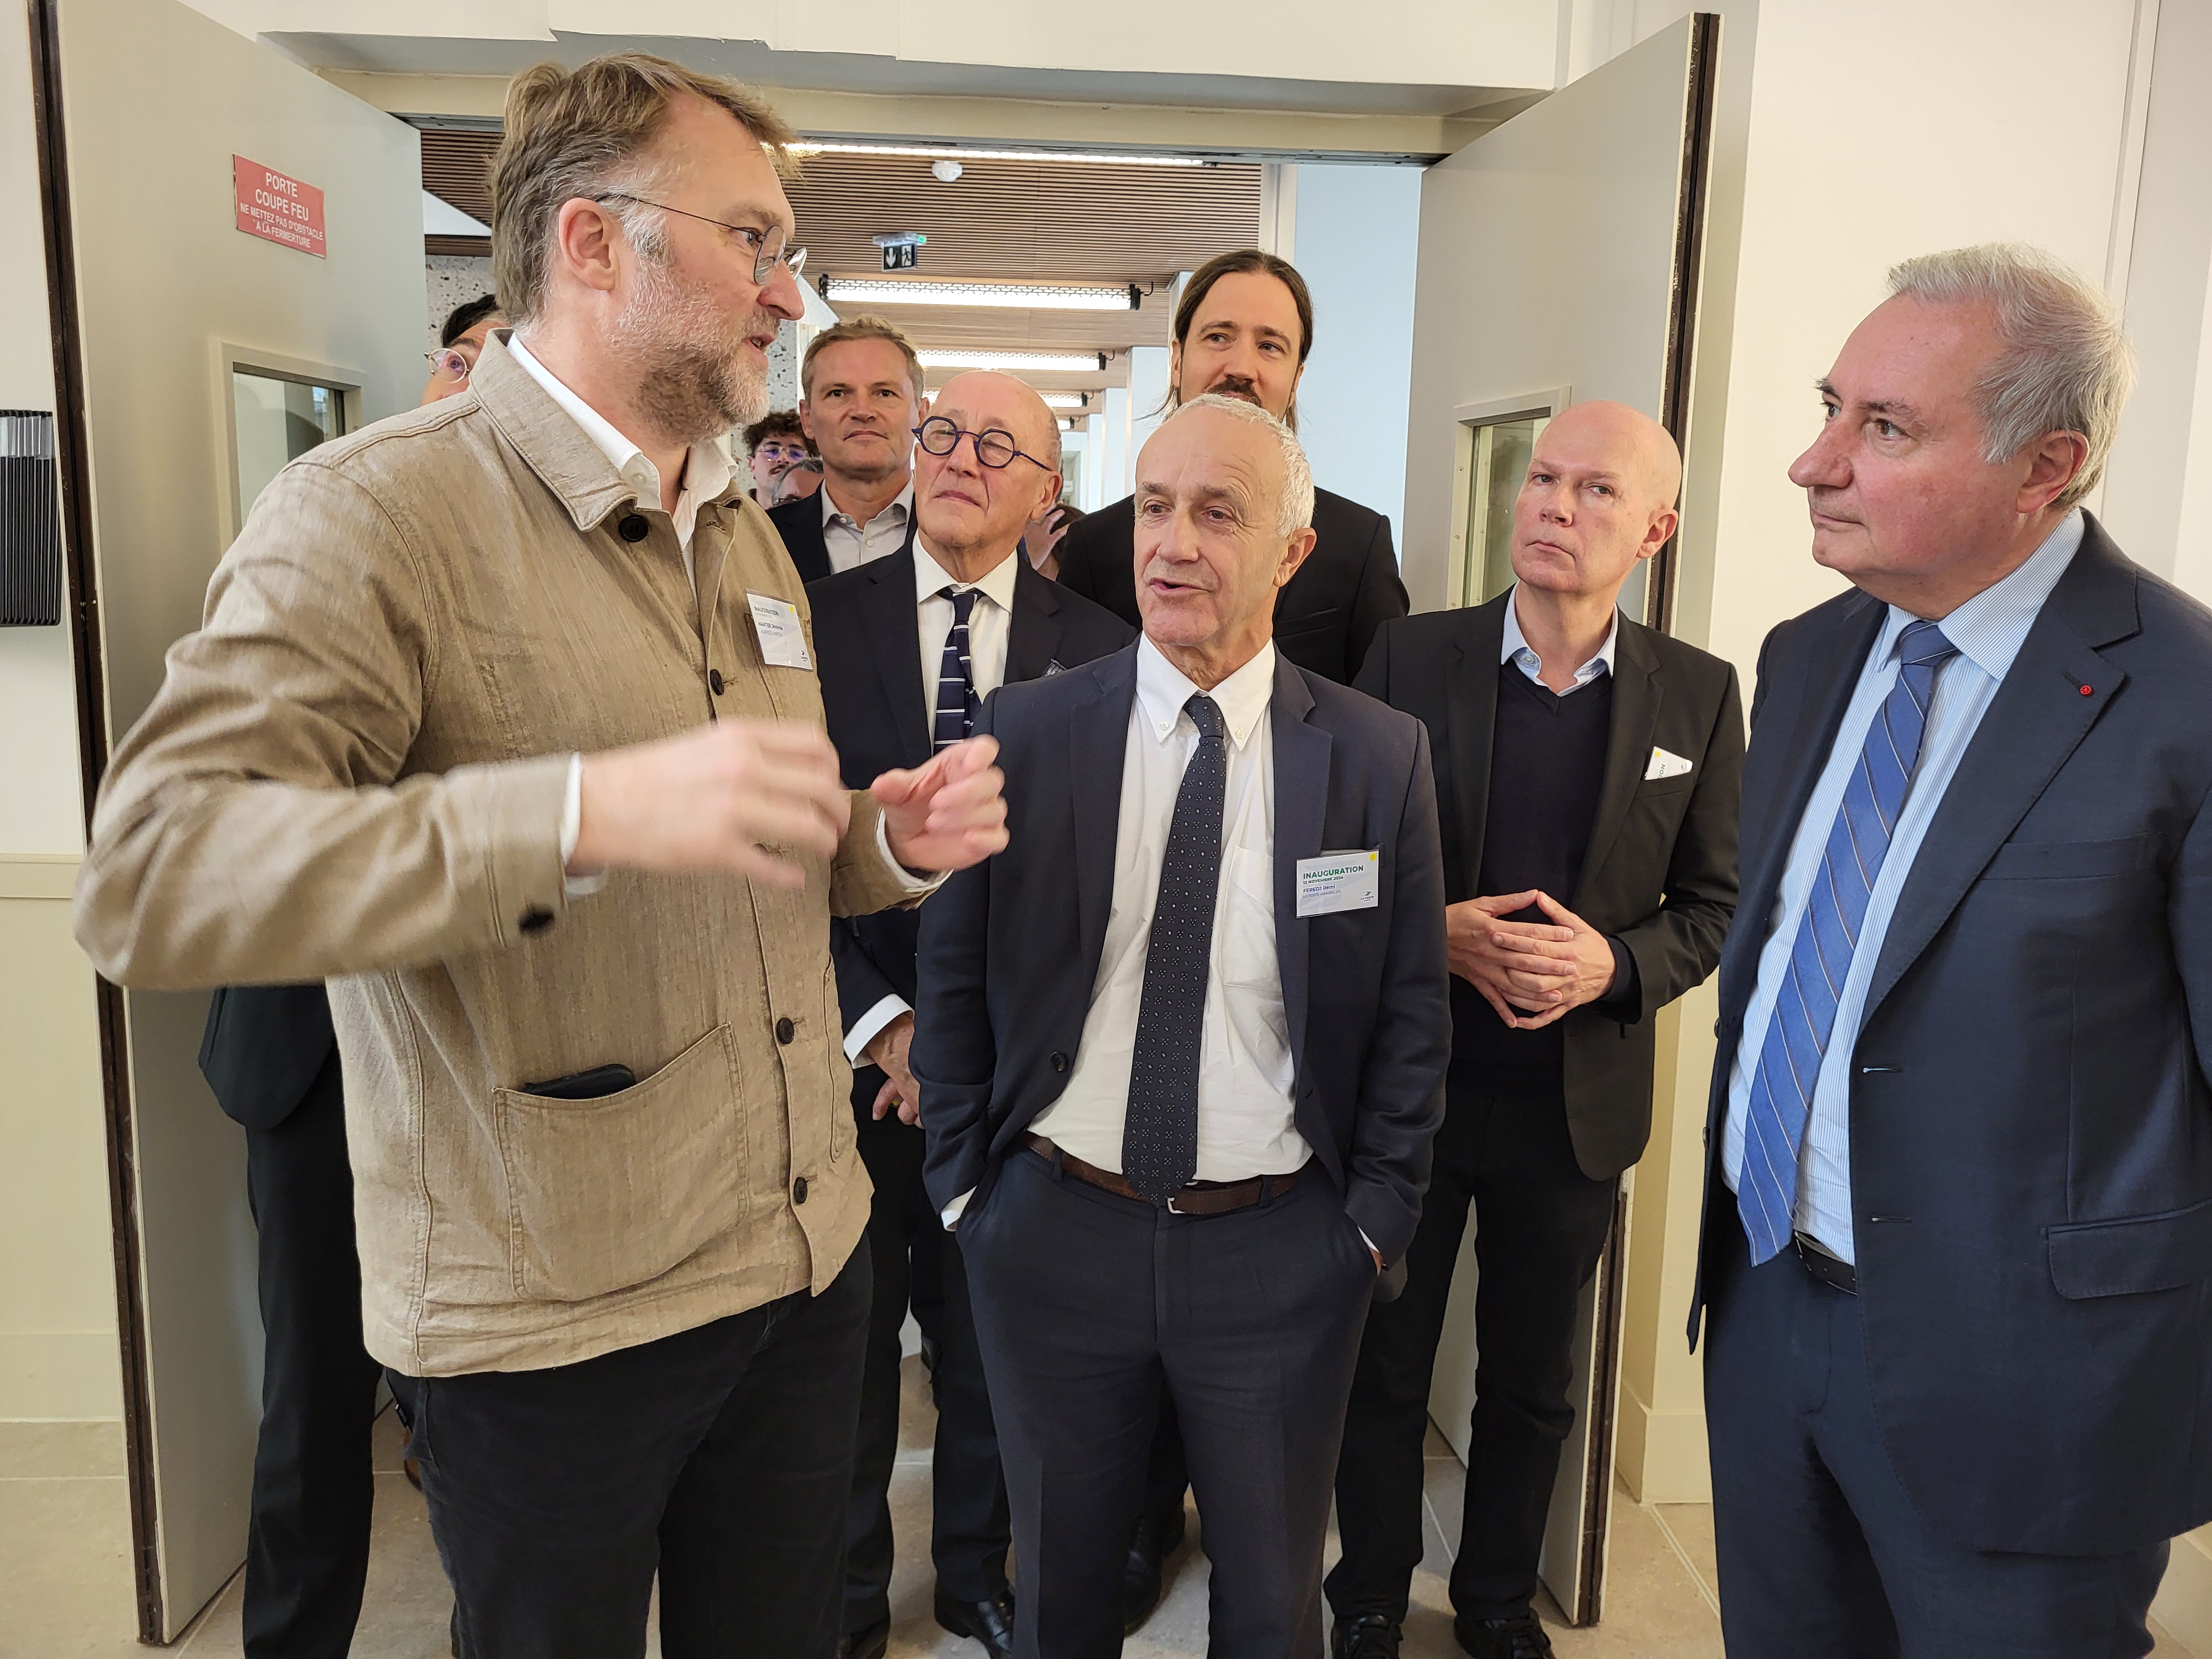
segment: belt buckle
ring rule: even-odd
[[[1177,1193],[1170,1196],[1165,1202],[1166,1210],[1170,1214],[1188,1216],[1194,1212],[1179,1209],[1176,1202],[1182,1189],[1178,1189]]]

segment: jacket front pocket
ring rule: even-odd
[[[531,1300],[582,1301],[647,1283],[683,1262],[736,1221],[738,1066],[729,1027],[724,1024],[706,1035],[650,1077],[614,1095],[582,1101],[559,1100],[503,1088],[494,1092],[495,1129],[507,1192],[510,1267],[517,1295]]]

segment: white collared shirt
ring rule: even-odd
[[[822,505],[823,538],[828,561],[833,573],[841,573],[898,550],[903,544],[913,511],[915,490],[911,477],[902,492],[864,526],[837,507],[833,499],[831,484],[826,478],[817,495]]]
[[[506,342],[510,355],[576,422],[637,495],[640,511],[660,512],[662,482],[656,466],[638,447],[551,374],[514,335]],[[725,437],[693,444],[687,453],[681,488],[670,517],[681,546],[687,577],[696,589],[691,545],[701,505],[725,495],[736,473]]]
[[[1012,550],[974,586],[981,598],[971,610],[969,625],[969,670],[979,699],[988,696],[1004,682],[1019,552]],[[941,596],[945,586],[965,587],[948,574],[917,536],[914,549],[918,627],[917,644],[927,732],[933,733],[939,675],[945,646],[954,623],[953,601]],[[910,1010],[910,1004],[896,995],[886,995],[847,1030],[843,1046],[849,1063],[860,1066],[866,1048],[888,1024]]]
[[[1500,661],[1515,663],[1532,683],[1542,684],[1540,655],[1527,641],[1517,618],[1518,585],[1504,612]],[[1576,670],[1572,684],[1559,696],[1569,696],[1595,680],[1600,674],[1611,672],[1619,635],[1619,614],[1617,609],[1602,645],[1596,654]]]
[[[1269,718],[1277,657],[1272,643],[1208,693],[1222,713],[1229,744],[1220,872],[1210,950],[1199,1074],[1197,1180],[1227,1181],[1297,1171],[1311,1155],[1293,1120],[1294,1071],[1280,979],[1274,915],[1273,739]],[[1066,1089],[1030,1127],[1073,1156],[1107,1170],[1121,1171],[1128,1088],[1154,910],[1176,798],[1199,735],[1183,705],[1199,691],[1146,638],[1138,645],[1136,686],[1124,757],[1110,909],[1084,1031]]]

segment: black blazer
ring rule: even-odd
[[[301,1104],[337,1045],[325,988],[319,981],[307,984],[224,988],[214,992],[198,1057],[199,1068],[225,1114],[251,1130],[275,1128]]]
[[[1342,496],[1316,489],[1312,524],[1317,536],[1315,547],[1297,573],[1277,595],[1273,635],[1279,654],[1298,666],[1339,684],[1352,684],[1378,627],[1408,612],[1408,599],[1398,572],[1389,519]],[[1141,629],[1133,568],[1134,508],[1131,495],[1089,515],[1070,529],[1061,545],[1059,581]]]
[[[1716,966],[1737,896],[1736,837],[1745,739],[1740,693],[1732,665],[1623,617],[1614,655],[1612,719],[1598,808],[1578,887],[1561,902],[1629,951],[1640,983],[1633,1006],[1613,1000],[1575,1009],[1562,1019],[1566,1111],[1578,1166],[1593,1180],[1611,1179],[1640,1158],[1650,1133],[1656,1011],[1704,981]],[[1477,608],[1425,614],[1384,624],[1370,647],[1358,688],[1424,720],[1437,769],[1448,903],[1477,897],[1492,780],[1491,756],[1507,594]],[[1668,779],[1644,779],[1655,745],[1693,763],[1691,771]],[[1494,1018],[1470,984],[1452,981],[1461,1018]]]
[[[830,577],[833,573],[827,549],[823,520],[822,491],[826,484],[811,495],[787,501],[768,510],[768,515],[780,534],[802,582],[811,583]],[[901,552],[911,550],[915,532],[915,515],[910,511]]]
[[[1893,1467],[1931,1527],[1973,1549],[2100,1554],[2140,1548],[2212,1520],[2212,612],[2126,559],[2092,519],[2079,553],[2047,601],[1973,737],[1921,845],[1878,957],[1852,1059],[1850,1151],[1857,1286],[1875,1414]],[[1718,1053],[1709,1107],[1708,1249],[1736,1213],[1714,1197],[1731,1068],[1790,846],[1885,612],[1882,604],[1854,592],[1776,628],[1762,647],[1743,795],[1743,899],[1722,958]]]
[[[808,592],[827,724],[848,788],[865,789],[884,770],[921,766],[933,751],[921,679],[914,556],[910,548],[811,585]],[[1132,631],[1118,619],[1035,572],[1019,551],[1005,676],[1006,684],[1037,678],[1086,663],[1128,644]],[[833,921],[831,942],[842,1019],[848,1030],[889,995],[914,1004],[920,908],[909,908]],[[866,1120],[884,1078],[878,1067],[857,1067],[853,1096],[856,1110]]]
[[[1419,723],[1279,658],[1270,714],[1274,777],[1275,929],[1294,1079],[1294,1121],[1384,1261],[1401,1267],[1426,1182],[1449,1054],[1449,1004],[1433,775]],[[1120,792],[1135,684],[1137,647],[1063,675],[1001,690],[985,704],[982,724],[1000,738],[1012,841],[1005,852],[953,877],[922,907],[921,994],[912,1056],[928,1145],[924,1179],[939,1209],[969,1188],[987,1188],[1031,1121],[1063,1091],[1083,1034],[1112,899]],[[1296,916],[1296,861],[1352,848],[1380,849],[1378,905],[1303,920]]]

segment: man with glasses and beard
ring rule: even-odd
[[[1313,341],[1313,305],[1304,278],[1286,260],[1255,248],[1217,255],[1192,275],[1176,312],[1170,368],[1170,408],[1210,392],[1256,404],[1297,430],[1297,391]],[[1348,685],[1358,672],[1369,643],[1382,623],[1408,613],[1408,598],[1400,578],[1388,518],[1344,497],[1316,488],[1312,529],[1317,536],[1314,550],[1277,597],[1273,625],[1278,650],[1296,665]],[[1133,555],[1135,526],[1133,495],[1086,517],[1070,529],[1060,550],[1059,581],[1120,615],[1133,627],[1140,625]]]
[[[172,647],[165,684],[108,770],[77,900],[79,941],[118,982],[158,988],[328,979],[344,1074],[367,1345],[410,1413],[434,1534],[457,1596],[456,1649],[477,1659],[588,1659],[641,1651],[656,1578],[663,1653],[827,1655],[837,1643],[842,1542],[870,1298],[869,1182],[857,1152],[827,947],[830,917],[908,903],[1006,842],[994,744],[979,738],[848,792],[824,732],[804,592],[763,514],[744,496],[720,434],[766,412],[766,347],[802,307],[780,167],[792,134],[774,112],[735,84],[628,52],[517,77],[495,167],[494,271],[514,333],[493,333],[464,393],[314,450],[272,483],[212,580],[204,629]]]

